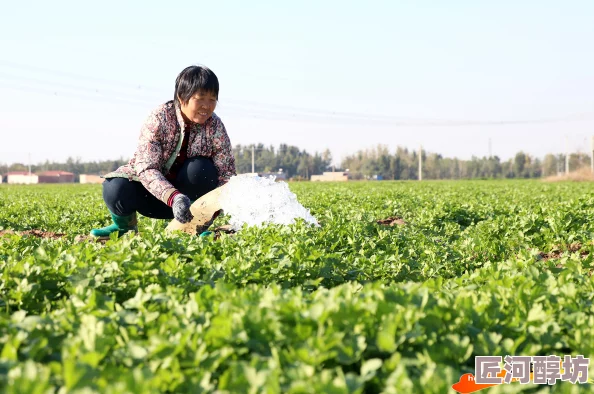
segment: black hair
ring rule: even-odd
[[[176,79],[175,85],[174,100],[177,103],[187,104],[191,97],[200,92],[205,92],[212,93],[218,101],[219,85],[218,79],[212,70],[204,66],[193,65],[182,70]]]

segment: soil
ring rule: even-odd
[[[215,240],[219,239],[222,233],[224,233],[230,235],[237,233],[232,229],[230,225],[225,225],[223,226],[219,226],[212,230],[215,234],[214,233],[214,238]]]
[[[391,217],[384,219],[377,220],[377,224],[389,226],[401,225],[405,225],[407,224],[402,218],[394,216],[395,217]]]
[[[11,235],[15,234],[23,236],[32,236],[40,238],[59,239],[65,236],[65,234],[60,233],[48,232],[40,230],[35,229],[33,230],[20,231],[6,230],[0,230],[0,237],[2,236]]]
[[[566,250],[555,249],[549,253],[539,252],[538,256],[541,260],[548,261],[548,260],[557,259],[561,258],[562,254],[567,251],[573,253],[579,252],[580,256],[584,258],[589,255],[589,251],[585,250],[582,250],[582,245],[578,243],[574,243],[567,246]]]
[[[578,243],[574,243],[567,246],[566,250],[555,249],[549,253],[545,253],[541,252],[538,255],[539,259],[546,261],[560,259],[562,255],[565,251],[572,253],[579,253],[581,258],[585,258],[589,255],[589,251],[585,250],[582,250],[582,245]],[[587,273],[589,277],[594,275],[594,269],[590,269]],[[558,263],[555,267],[558,268],[563,268],[563,264]]]
[[[0,237],[12,235],[29,236],[34,236],[32,237],[51,239],[55,240],[60,239],[67,235],[62,233],[49,232],[35,229],[33,230],[20,231],[8,230],[0,230]],[[222,233],[231,234],[229,235],[236,233],[229,225],[226,225],[217,227],[210,231],[214,232],[214,240],[219,239]],[[79,235],[75,237],[75,242],[88,241],[94,241],[99,242],[103,244],[108,241],[105,239],[97,239],[93,237],[86,235]]]

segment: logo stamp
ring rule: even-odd
[[[589,382],[588,371],[590,359],[580,355],[573,357],[566,354],[563,358],[555,355],[545,356],[508,356],[504,358],[500,356],[475,356],[475,374],[463,374],[459,381],[451,387],[460,394],[473,393],[496,385],[516,383],[522,384],[555,385],[559,381],[574,384],[584,384]]]

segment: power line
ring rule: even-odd
[[[320,113],[307,113],[305,109],[302,113],[281,112],[263,108],[252,110],[240,106],[223,104],[218,107],[239,115],[245,115],[255,118],[262,118],[272,120],[293,120],[316,121],[320,123],[334,123],[341,122],[354,123],[358,122],[390,125],[408,127],[457,127],[480,126],[499,126],[529,124],[547,124],[594,120],[594,115],[586,114],[571,115],[560,118],[551,118],[527,120],[487,121],[457,120],[448,120],[436,121],[424,119],[410,120],[406,121],[399,117],[392,117],[371,115],[351,114],[338,115],[334,112]],[[155,105],[155,102],[151,102],[135,95],[123,94],[103,89],[82,88],[67,84],[51,83],[46,86],[40,86],[34,87],[0,80],[0,84],[4,87],[16,90],[89,100],[99,100],[109,102],[114,100],[144,107]],[[116,95],[108,96],[103,93],[105,92]],[[161,101],[167,99],[161,97]],[[155,101],[159,100],[154,96]],[[69,89],[74,91],[63,90]]]
[[[241,100],[229,99],[229,104],[224,103],[220,107],[223,111],[228,110],[232,113],[271,120],[288,120],[315,121],[319,123],[338,123],[342,122],[355,123],[359,122],[409,127],[457,127],[480,126],[498,126],[536,124],[547,124],[594,120],[594,113],[585,113],[569,115],[563,117],[519,120],[456,120],[406,117],[321,110],[302,108],[273,104],[265,104]],[[93,100],[99,98],[103,100],[115,100],[141,106],[150,106],[155,104],[146,98],[162,101],[166,100],[161,90],[141,85],[124,84],[99,78],[89,77],[8,62],[4,62],[14,68],[19,67],[82,80],[89,80],[117,86],[88,87],[75,84],[58,82],[49,82],[42,79],[5,74],[9,81],[0,81],[4,86],[16,90],[30,91],[57,96],[66,96],[88,100]],[[20,80],[36,86],[30,86],[14,83]],[[40,89],[40,85],[44,85],[44,89]]]
[[[116,85],[123,87],[134,89],[139,89],[152,91],[158,93],[162,92],[158,89],[145,86],[141,84],[133,84],[101,78],[91,76],[87,76],[74,73],[28,65],[7,61],[1,61],[0,67],[2,67],[19,70],[26,70],[44,73],[56,76],[69,78],[76,80],[84,80],[103,83],[102,84]]]
[[[0,72],[0,81],[4,80],[5,83],[11,83],[15,84],[17,82],[26,84],[23,86],[29,86],[33,83],[33,87],[45,86],[54,91],[61,89],[73,90],[76,93],[86,93],[94,95],[103,95],[106,93],[131,97],[138,98],[146,97],[147,95],[142,92],[121,92],[112,88],[100,87],[89,87],[75,84],[60,82],[49,82],[45,80],[36,78],[16,76]]]
[[[114,101],[118,101],[125,102],[132,105],[137,105],[145,108],[149,105],[154,105],[154,103],[150,103],[146,101],[138,100],[122,97],[107,97],[100,94],[85,94],[85,92],[66,92],[55,89],[51,89],[51,87],[35,87],[25,86],[3,81],[0,80],[0,86],[12,90],[30,93],[35,93],[58,97],[67,97],[92,101],[97,101],[114,104]]]
[[[284,105],[264,103],[235,99],[228,99],[229,103],[232,109],[248,111],[252,115],[255,109],[258,113],[252,116],[257,118],[263,116],[275,114],[283,115],[282,111],[286,112],[290,112],[293,118],[306,116],[321,117],[325,118],[330,117],[345,117],[351,119],[361,118],[361,120],[368,120],[372,119],[378,121],[386,120],[390,122],[397,120],[404,122],[409,121],[440,121],[437,119],[418,119],[407,117],[398,117],[373,114],[365,114],[325,110],[310,109]],[[26,69],[44,72],[58,76],[71,78],[77,80],[87,80],[105,83],[112,85],[119,85],[118,90],[127,89],[132,89],[134,93],[141,93],[146,96],[146,92],[160,93],[162,96],[162,91],[156,88],[143,85],[124,84],[116,81],[93,77],[88,77],[76,74],[19,64],[12,62],[6,62],[11,68]],[[53,83],[28,77],[23,77],[19,75],[12,75],[11,78],[18,78],[44,84],[51,84]],[[53,82],[54,85],[69,88],[80,89],[84,90],[85,88],[68,84],[62,84]],[[102,86],[101,88],[93,87],[87,88],[94,92],[101,92],[113,90],[110,88],[106,88]]]

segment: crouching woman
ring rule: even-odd
[[[156,219],[176,219],[182,223],[187,223],[193,219],[190,209],[191,203],[205,194],[226,183],[236,173],[232,147],[223,122],[214,112],[218,100],[219,82],[215,74],[206,67],[190,66],[179,74],[175,82],[174,99],[159,106],[150,114],[142,127],[136,151],[127,164],[104,176],[103,189],[103,198],[114,223],[106,227],[92,230],[91,236],[104,239],[116,231],[120,237],[128,231],[137,232],[137,213]]]

